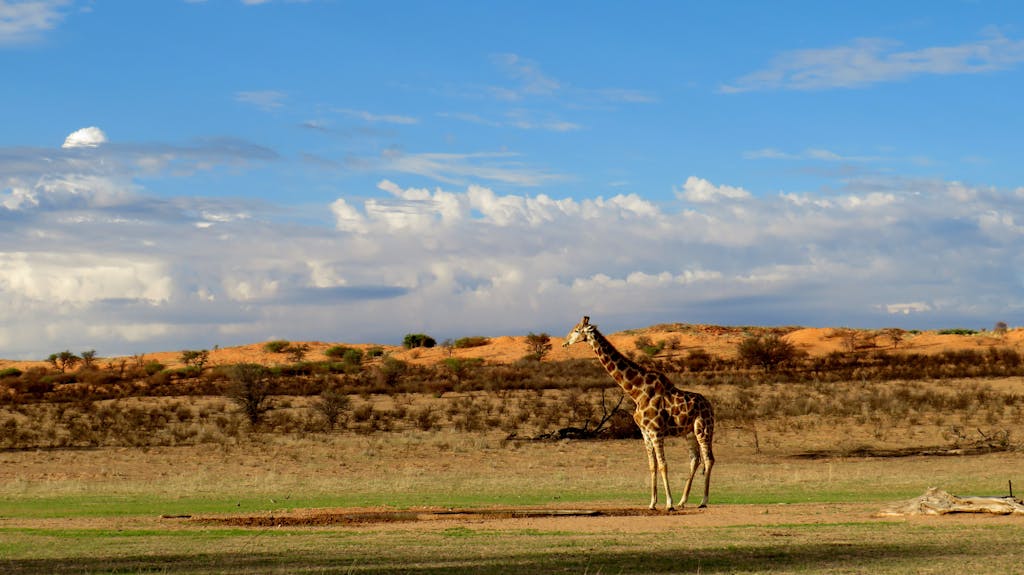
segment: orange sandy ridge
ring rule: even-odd
[[[849,349],[849,330],[838,328],[818,328],[788,327],[781,328],[720,326],[691,324],[663,324],[650,327],[606,334],[611,342],[623,351],[636,349],[636,338],[646,337],[656,344],[662,341],[668,342],[663,356],[682,355],[697,348],[721,357],[735,357],[738,344],[751,335],[772,332],[784,334],[784,338],[812,356]],[[308,346],[307,361],[320,361],[326,359],[324,352],[331,347],[338,345],[361,349],[380,348],[396,359],[419,364],[435,364],[449,357],[479,358],[489,363],[509,363],[519,360],[529,353],[526,336],[498,336],[489,338],[485,345],[470,348],[452,349],[439,345],[433,348],[406,349],[400,346],[334,342],[291,342]],[[859,348],[884,349],[897,353],[936,353],[949,350],[1001,347],[1024,351],[1024,328],[1014,328],[1001,335],[994,332],[983,332],[971,335],[942,334],[932,331],[908,333],[894,346],[890,337],[881,332],[853,329]],[[291,363],[287,355],[267,351],[264,342],[210,350],[209,366],[250,362],[271,366]],[[545,361],[592,357],[592,351],[585,344],[563,349],[561,337],[551,336],[552,349]],[[145,361],[157,361],[169,368],[182,367],[181,350],[156,352],[144,354]],[[17,361],[0,359],[0,369],[14,367],[24,370],[36,366],[49,366],[47,361]],[[100,367],[123,360],[134,361],[139,357],[99,357],[96,362]]]

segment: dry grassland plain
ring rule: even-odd
[[[129,409],[159,414],[169,404],[184,420],[169,419],[165,425],[195,426],[195,433],[168,433],[166,441],[151,443],[110,435],[92,445],[54,445],[0,450],[0,573],[884,573],[1020,573],[1024,560],[1024,516],[879,517],[877,512],[889,503],[916,497],[933,485],[961,495],[1004,495],[1011,480],[1024,493],[1024,382],[1018,377],[876,382],[787,383],[773,378],[690,384],[681,373],[680,385],[707,394],[720,409],[710,508],[647,513],[647,462],[639,439],[533,441],[526,438],[574,421],[522,417],[513,437],[500,425],[467,426],[467,413],[503,421],[529,410],[542,412],[583,399],[600,411],[600,390],[451,391],[438,394],[352,394],[349,409],[380,413],[428,411],[437,417],[424,429],[396,417],[383,430],[350,423],[329,431],[293,423],[309,415],[314,396],[275,397],[269,417],[276,426],[252,431],[213,423],[237,416],[234,406],[220,396],[132,397],[100,401],[93,411]],[[56,407],[33,405],[0,408],[7,430],[29,430],[26,413],[58,418]],[[667,446],[674,496],[681,495],[687,450],[679,438]],[[427,351],[407,361],[432,361]]]

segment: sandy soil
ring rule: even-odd
[[[606,334],[615,346],[623,350],[634,350],[637,337],[646,336],[654,342],[665,341],[670,343],[659,357],[681,356],[696,348],[721,357],[735,357],[737,345],[753,331],[769,329],[687,324],[670,324]],[[332,346],[341,345],[366,350],[377,346],[397,359],[420,364],[435,364],[448,357],[480,358],[491,363],[509,363],[520,359],[528,353],[526,336],[495,336],[486,345],[463,349],[449,349],[441,346],[408,350],[400,346],[379,345],[370,343],[321,342],[296,342],[309,345],[308,360],[319,361],[326,358],[324,352]],[[937,353],[947,350],[1005,347],[1024,351],[1024,328],[1015,328],[1000,336],[990,332],[968,335],[949,335],[930,331],[913,334],[907,333],[895,347],[888,336],[865,330],[857,330],[857,344],[867,348],[885,349],[899,353]],[[788,332],[784,337],[802,350],[813,356],[844,350],[844,330],[835,328],[778,328]],[[266,352],[262,342],[242,346],[219,348],[210,351],[209,366],[250,362],[268,365],[279,365],[292,363],[286,354]],[[102,357],[97,360],[98,365],[155,360],[170,368],[181,367],[181,350],[173,351],[159,351],[131,357]],[[550,361],[592,357],[592,351],[585,345],[562,348],[563,338],[552,336],[551,341],[553,348],[545,360]],[[49,366],[46,361],[17,361],[0,359],[0,368],[16,367],[23,370],[35,366]]]

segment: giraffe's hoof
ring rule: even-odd
[[[705,503],[701,503],[698,507],[698,508],[703,509],[703,508],[707,508],[709,506]]]
[[[667,507],[666,510],[666,512],[672,512],[676,511],[676,508],[674,507]]]

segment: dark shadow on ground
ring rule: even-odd
[[[641,552],[637,551],[609,552],[598,549],[553,548],[547,551],[506,556],[469,553],[462,557],[443,558],[444,551],[432,550],[428,556],[419,556],[393,549],[311,555],[307,552],[285,553],[230,553],[187,555],[105,557],[84,559],[20,560],[0,560],[0,572],[11,575],[22,574],[142,573],[149,572],[190,574],[207,573],[240,574],[247,573],[402,573],[423,575],[493,573],[503,574],[570,573],[736,573],[811,571],[875,572],[882,567],[890,570],[902,564],[919,567],[923,561],[937,572],[953,572],[973,564],[984,565],[993,559],[991,545],[983,552],[972,552],[970,544],[874,544],[838,543],[789,545],[777,542],[767,542],[762,545],[688,550],[682,549]],[[998,552],[1005,555],[996,564],[1011,565],[1017,546],[1009,545]],[[500,538],[493,543],[500,546]]]

